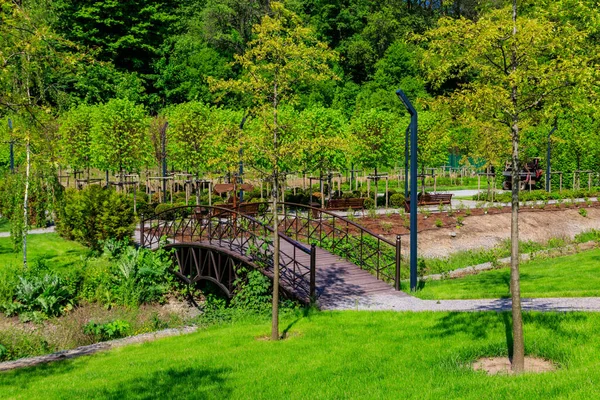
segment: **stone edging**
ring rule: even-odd
[[[62,360],[76,358],[81,356],[90,355],[102,351],[125,346],[131,344],[147,342],[162,338],[187,334],[197,332],[198,326],[188,326],[177,329],[168,329],[160,331],[141,334],[120,339],[92,344],[69,350],[65,350],[50,354],[26,358],[0,363],[0,371],[6,371],[15,369],[35,366],[46,363]]]

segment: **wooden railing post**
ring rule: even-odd
[[[397,234],[396,239],[396,256],[395,277],[395,290],[398,291],[401,289],[400,279],[401,257],[401,236]]]
[[[310,266],[310,293],[309,293],[311,304],[314,304],[316,301],[316,247],[315,243],[311,243]]]
[[[143,212],[140,216],[140,246],[143,247],[145,246],[144,241],[145,243],[145,237],[144,227],[145,223],[144,222],[144,217]]]

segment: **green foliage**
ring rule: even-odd
[[[272,299],[272,292],[270,279],[257,270],[249,270],[244,267],[238,267],[237,271],[238,278],[234,283],[236,290],[230,305],[233,307],[257,313],[264,313],[268,311],[271,305]]]
[[[375,109],[369,109],[356,113],[352,118],[351,123],[351,127],[354,157],[355,162],[367,169],[372,170],[378,168],[391,167],[396,160],[395,155],[400,145],[400,140],[401,136],[399,128],[399,122],[394,114],[388,112]]]
[[[102,242],[109,239],[128,240],[133,233],[133,225],[135,220],[131,201],[128,197],[113,190],[103,188],[97,185],[91,185],[80,191],[68,190],[65,195],[64,204],[59,211],[57,223],[57,230],[62,236],[79,242],[95,249],[99,249]]]
[[[80,105],[61,116],[59,132],[61,143],[62,153],[62,157],[66,164],[75,169],[81,169],[88,170],[92,165],[91,142],[92,117],[94,108],[86,105]]]
[[[390,206],[398,208],[403,207],[404,207],[405,199],[404,195],[400,193],[394,193],[396,194],[392,194],[389,198],[389,202]]]
[[[144,107],[124,99],[114,99],[93,109],[93,122],[91,130],[91,150],[93,165],[102,170],[107,170],[115,172],[132,172],[137,171],[150,160],[150,144],[148,140],[148,121]]]
[[[587,210],[584,208],[580,208],[578,212],[581,216],[585,218],[586,216],[587,218]]]
[[[443,225],[443,223],[441,219],[440,218],[436,218],[435,222],[435,226],[439,228],[441,228]]]
[[[85,325],[83,330],[84,334],[94,336],[95,341],[106,341],[121,338],[127,336],[130,331],[130,324],[125,321],[119,320],[115,320],[107,323],[98,323],[91,321]]]
[[[72,284],[64,278],[49,270],[43,262],[39,261],[27,271],[18,276],[18,282],[14,289],[14,298],[2,304],[2,310],[7,316],[20,315],[23,320],[29,320],[38,321],[42,319],[61,315],[73,306],[75,299],[75,294],[77,283]]]
[[[113,286],[110,290],[115,303],[134,307],[144,303],[163,302],[169,290],[173,277],[171,273],[172,261],[169,254],[163,250],[152,251],[144,248],[136,249],[128,246],[111,270]]]

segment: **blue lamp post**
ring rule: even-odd
[[[417,112],[403,91],[399,89],[395,92],[411,116],[410,129],[410,290],[415,291],[417,287],[417,189],[417,172],[418,167],[417,162],[417,140],[418,118]],[[408,137],[408,128],[406,134]]]

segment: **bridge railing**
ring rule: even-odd
[[[262,220],[231,209],[213,206],[180,206],[140,219],[140,243],[142,247],[157,248],[162,241],[171,244],[205,243],[232,251],[252,263],[268,276],[273,276],[273,258],[274,252],[273,229]],[[316,251],[314,246],[309,247],[290,237],[282,232],[278,232],[278,239],[291,245],[279,250],[280,268],[280,283],[282,288],[306,302],[316,300]]]
[[[279,229],[284,234],[301,242],[315,244],[352,262],[375,275],[379,279],[392,284],[396,290],[400,290],[401,272],[401,238],[397,234],[395,243],[386,239],[355,222],[329,211],[322,209],[295,203],[280,203],[278,207]],[[258,216],[265,224],[272,225],[272,213],[268,211]]]

